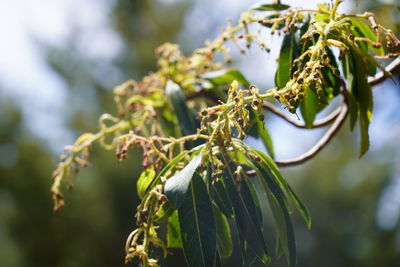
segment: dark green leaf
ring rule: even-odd
[[[311,226],[311,217],[307,209],[300,199],[295,193],[290,186],[286,180],[282,175],[274,161],[272,159],[262,152],[250,147],[247,147],[249,151],[257,155],[266,166],[269,173],[270,173],[270,177],[274,178],[274,179],[282,190],[284,190],[289,196],[302,216],[306,223],[309,229]]]
[[[178,209],[179,221],[181,229],[181,234],[184,251],[187,262],[190,267],[207,267],[214,266],[216,262],[217,247],[216,232],[216,227],[213,215],[212,204],[205,185],[201,177],[196,172],[189,187],[189,190],[182,204]]]
[[[218,249],[217,251],[215,261],[215,267],[222,267],[222,263],[221,258],[219,254]]]
[[[201,76],[200,78],[209,80],[211,82],[216,85],[230,85],[234,79],[235,80],[236,80],[241,84],[246,87],[250,86],[250,84],[240,71],[235,69],[225,69],[223,70],[215,71],[206,73],[202,75]]]
[[[233,247],[230,229],[228,222],[226,218],[216,205],[213,205],[213,212],[216,226],[217,236],[217,245],[219,253],[219,255],[223,258],[225,258],[230,257],[233,251]]]
[[[296,31],[292,31],[284,36],[282,43],[278,60],[278,65],[275,77],[275,83],[278,88],[284,88],[289,80],[291,79],[292,69],[292,64],[293,60],[297,57],[297,50],[299,49],[297,45],[295,45]]]
[[[143,171],[139,178],[137,182],[137,191],[138,195],[142,200],[144,196],[148,187],[153,180],[156,175],[156,173],[153,166],[150,166],[150,167]]]
[[[260,202],[255,188],[251,181],[246,179],[246,180],[240,182],[240,194],[241,194],[244,201],[247,205],[249,211],[257,221],[257,222],[256,226],[261,228],[262,230],[263,220]]]
[[[253,201],[252,197],[249,193],[246,183],[242,183],[240,186],[240,190],[238,193],[238,186],[235,181],[235,177],[232,169],[235,165],[228,164],[226,159],[223,159],[227,167],[224,176],[225,182],[230,199],[234,209],[235,217],[235,221],[240,235],[247,243],[249,247],[263,263],[268,263],[270,259],[265,241],[264,239],[262,226],[256,213],[257,206]]]
[[[257,256],[249,245],[249,242],[242,238],[239,233],[239,240],[240,250],[242,257],[243,262],[243,266],[251,266],[257,262],[258,258]]]
[[[279,11],[288,9],[291,6],[287,5],[278,3],[274,4],[263,4],[255,6],[251,8],[252,10],[263,11]]]
[[[274,148],[271,136],[268,129],[266,124],[258,118],[258,115],[256,111],[252,109],[250,112],[250,124],[249,135],[258,138],[260,138],[271,157],[274,158]]]
[[[355,126],[358,116],[358,109],[359,111],[358,103],[356,98],[357,90],[356,80],[354,76],[355,72],[354,67],[354,62],[352,56],[349,54],[344,54],[342,62],[342,64],[344,75],[347,81],[348,101],[349,105],[350,121],[350,126],[351,130],[353,130]]]
[[[185,98],[181,90],[179,85],[168,79],[166,86],[166,93],[171,101],[181,129],[182,135],[188,135],[196,133],[198,126],[199,128],[199,123],[196,119],[196,114],[191,110],[187,107]]]
[[[353,59],[354,59],[355,68],[356,72],[357,94],[356,96],[359,104],[360,127],[361,135],[361,140],[360,157],[368,151],[369,147],[369,126],[372,116],[373,101],[372,98],[372,88],[368,83],[366,69],[366,65],[361,53],[355,49],[351,49]]]
[[[265,191],[267,194],[272,211],[276,224],[278,230],[279,238],[281,242],[284,253],[288,260],[290,266],[295,266],[297,259],[296,246],[293,227],[290,218],[288,209],[286,203],[287,201],[284,193],[276,182],[271,176],[268,166],[255,162],[262,184],[265,186]]]
[[[232,205],[229,199],[223,179],[217,179],[213,184],[211,190],[212,194],[212,198],[215,204],[216,204],[223,214],[229,218],[233,218],[233,212]]]
[[[312,88],[308,87],[305,91],[304,94],[304,98],[301,103],[300,106],[301,113],[304,120],[307,128],[312,128],[314,120],[315,120],[317,112],[318,112],[318,100],[316,94]]]
[[[164,190],[165,194],[170,202],[175,208],[179,208],[183,201],[187,192],[190,182],[197,168],[201,162],[203,153],[201,152],[192,158],[193,159],[180,171],[176,173],[170,178],[165,182]]]
[[[170,248],[181,248],[183,247],[182,243],[180,226],[179,224],[179,220],[177,211],[175,211],[169,218],[168,222],[167,231],[167,246]]]

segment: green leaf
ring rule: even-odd
[[[358,34],[354,36],[357,36],[364,37],[369,39],[374,42],[377,42],[377,37],[371,28],[367,25],[365,21],[355,18],[350,18],[352,25],[358,29]],[[380,48],[376,48],[371,45],[372,44],[367,43],[369,49],[373,51],[377,54],[383,56],[385,53],[384,48],[381,46]]]
[[[290,210],[284,191],[285,190],[292,199],[299,210],[305,218],[308,224],[311,222],[307,211],[305,207],[294,193],[280,174],[276,166],[271,159],[263,153],[249,147],[248,150],[260,157],[260,163],[259,161],[245,155],[239,158],[239,160],[257,171],[258,177],[269,200],[278,231],[278,235],[283,251],[287,258],[290,266],[295,266],[296,262],[296,248],[293,227],[289,216]],[[243,152],[236,152],[241,154]],[[244,159],[245,156],[247,160]]]
[[[258,260],[257,256],[249,245],[249,242],[242,238],[239,233],[239,240],[240,250],[243,262],[243,266],[250,266],[254,265],[257,261]]]
[[[332,94],[333,95],[329,96],[329,100],[340,93],[340,88],[342,84],[341,78],[337,75],[335,75],[333,71],[329,68],[323,68],[322,71],[325,80],[328,86],[332,88]],[[337,61],[331,49],[327,48],[326,47],[326,51],[330,60],[330,64],[333,66],[337,69],[339,69]],[[319,110],[319,111],[323,109],[326,105],[320,105]]]
[[[190,182],[197,168],[201,162],[203,153],[201,152],[194,157],[183,169],[176,173],[170,178],[166,182],[164,188],[164,192],[168,199],[175,208],[179,208],[183,201],[187,192]]]
[[[342,64],[344,75],[347,81],[348,101],[349,105],[350,121],[350,126],[351,130],[353,130],[357,121],[359,108],[358,103],[356,98],[357,90],[356,80],[354,76],[355,72],[354,67],[354,62],[352,56],[349,54],[344,54],[342,62]]]
[[[284,36],[282,43],[278,60],[278,65],[275,77],[275,83],[278,88],[284,88],[289,80],[291,79],[292,67],[292,63],[296,56],[295,45],[295,30]]]
[[[168,79],[166,86],[166,93],[169,98],[171,102],[179,123],[181,130],[183,136],[192,134],[196,133],[199,126],[199,122],[195,119],[197,115],[191,110],[187,107],[185,98],[181,90],[179,85]]]
[[[260,163],[255,162],[261,183],[265,186],[265,191],[269,200],[272,211],[273,216],[275,220],[278,231],[279,238],[281,242],[284,253],[288,261],[290,266],[295,266],[297,259],[296,246],[294,232],[292,224],[290,218],[289,214],[290,212],[286,204],[287,201],[284,193],[274,179],[270,175],[270,171],[268,166],[259,164]]]
[[[365,42],[361,41],[356,41],[357,45],[364,55],[368,57],[368,59],[366,63],[368,72],[367,70],[368,75],[373,76],[376,74],[377,63],[376,60],[371,57],[370,56],[371,53],[370,52],[369,46],[373,47],[372,46]],[[359,28],[353,26],[349,28],[351,32],[355,37],[364,37],[363,33],[360,32]]]
[[[185,257],[189,266],[192,267],[207,267],[214,266],[217,252],[216,228],[212,208],[212,204],[205,185],[201,177],[196,173],[195,173],[185,198],[178,210],[179,221],[181,229],[181,234]]]
[[[260,138],[271,157],[274,158],[275,153],[274,152],[274,148],[271,136],[267,127],[265,123],[258,118],[258,114],[255,110],[251,109],[250,114],[250,124],[249,135],[258,138]]]
[[[158,211],[156,212],[155,217],[155,221],[158,222],[162,222],[169,218],[174,212],[175,210],[173,206],[171,205],[169,201],[165,201],[167,202],[164,202]]]
[[[364,155],[368,151],[369,147],[369,125],[372,118],[373,101],[372,96],[372,88],[368,83],[366,65],[361,52],[353,48],[351,51],[354,62],[356,73],[357,94],[356,97],[358,101],[359,105],[359,112],[360,124],[361,138],[360,157]]]
[[[250,147],[247,147],[248,150],[258,156],[263,163],[267,166],[267,169],[270,174],[270,177],[273,177],[281,189],[285,191],[291,199],[299,212],[302,216],[306,223],[309,229],[311,226],[311,217],[306,207],[301,200],[295,193],[290,186],[279,170],[279,169],[275,163],[272,159],[262,152]]]
[[[266,124],[259,120],[258,124],[257,122],[258,134],[268,152],[273,159],[275,156],[274,147],[272,142],[272,138],[269,132],[268,128]]]
[[[230,85],[234,79],[235,80],[236,80],[241,84],[246,87],[250,86],[250,84],[244,76],[239,70],[233,69],[223,69],[225,70],[221,70],[210,72],[208,72],[200,76],[200,78],[209,80],[211,82],[216,85]]]
[[[279,3],[275,3],[277,4],[265,4],[257,5],[251,8],[252,10],[263,11],[279,11],[288,9],[291,6]]]
[[[179,223],[178,213],[176,210],[169,218],[167,228],[167,246],[170,248],[181,248],[183,247],[182,243],[180,226]]]
[[[343,68],[347,81],[348,89],[350,92],[349,100],[350,110],[350,118],[351,126],[354,127],[356,114],[354,110],[356,105],[358,107],[357,112],[360,122],[361,141],[360,152],[360,157],[364,155],[369,149],[369,125],[372,118],[373,101],[372,96],[372,89],[368,82],[368,76],[367,72],[368,64],[366,64],[367,57],[360,48],[350,46],[350,54],[346,54],[343,61]]]
[[[270,263],[270,258],[263,234],[263,230],[256,212],[257,206],[253,201],[252,197],[249,193],[246,183],[242,183],[240,186],[240,191],[238,191],[234,175],[232,169],[235,165],[228,164],[226,159],[223,159],[227,167],[224,176],[225,182],[227,189],[235,214],[235,221],[240,235],[247,243],[249,247],[263,263]]]
[[[229,218],[233,218],[234,215],[231,202],[230,202],[223,179],[216,179],[213,184],[211,188],[211,192],[212,198],[214,202],[225,216]]]
[[[215,267],[222,267],[222,263],[221,258],[218,252],[218,249],[217,251],[215,261]]]
[[[143,171],[139,178],[137,182],[137,191],[138,195],[142,200],[144,196],[147,188],[153,180],[156,175],[156,173],[153,166],[151,166],[149,167]]]
[[[215,204],[213,206],[213,212],[216,226],[217,238],[217,245],[219,253],[219,255],[223,258],[225,258],[230,257],[233,251],[233,247],[230,228],[227,219]]]
[[[253,183],[249,180],[245,180],[240,182],[240,193],[242,196],[244,201],[247,205],[249,211],[257,221],[257,222],[256,226],[262,229],[263,221],[262,213],[261,208],[260,202],[255,188]]]
[[[311,87],[308,87],[305,91],[304,95],[304,99],[301,101],[300,108],[302,116],[305,122],[306,127],[310,129],[312,128],[314,120],[315,120],[317,112],[318,112],[318,100],[316,95],[314,91]]]
[[[147,188],[146,190],[146,194],[156,185],[160,183],[161,177],[163,176],[174,167],[175,167],[175,165],[183,159],[183,158],[190,152],[185,150],[179,154],[173,159],[160,171],[155,179],[153,179],[153,180]]]

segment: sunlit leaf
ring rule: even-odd
[[[183,247],[182,243],[180,226],[179,224],[179,220],[177,211],[176,211],[169,217],[168,221],[167,230],[167,246],[170,248],[181,248]]]
[[[301,101],[300,108],[302,116],[305,122],[306,127],[310,129],[313,125],[313,123],[316,117],[316,115],[318,111],[318,100],[316,94],[312,88],[310,87],[309,87],[305,90],[304,95],[304,99]]]
[[[373,58],[369,57],[369,61],[365,62],[367,66],[367,71],[368,75],[372,76],[376,74],[377,63]],[[365,56],[371,55],[370,50],[369,44],[363,41],[358,41],[356,42],[359,48]],[[360,29],[356,27],[352,26],[350,29],[352,33],[355,37],[364,37],[363,33],[361,33]]]
[[[203,154],[201,151],[200,153],[193,157],[193,159],[181,170],[168,179],[164,187],[164,192],[171,203],[175,208],[179,208],[183,201],[194,173],[201,162]]]
[[[160,171],[155,179],[153,179],[153,180],[147,188],[146,191],[146,195],[155,185],[159,184],[160,181],[162,176],[163,176],[174,167],[179,162],[190,152],[186,150],[174,157],[161,171]]]
[[[151,166],[142,172],[137,182],[137,191],[138,195],[142,200],[144,196],[148,187],[153,180],[156,175],[156,173],[153,166]]]
[[[231,84],[233,80],[236,80],[241,84],[246,87],[250,86],[250,84],[244,76],[239,70],[233,69],[225,69],[223,70],[215,71],[206,73],[201,76],[200,78],[209,80],[211,82],[216,85],[227,85]]]
[[[166,221],[174,212],[176,210],[171,204],[169,201],[165,201],[167,202],[164,202],[158,211],[156,212],[155,217],[155,221],[160,222]]]
[[[278,88],[282,88],[286,86],[287,82],[291,79],[292,69],[292,63],[294,59],[298,56],[298,52],[299,48],[295,43],[296,33],[298,31],[292,31],[284,36],[282,43],[278,60],[278,65],[275,77],[275,83]]]
[[[265,4],[257,5],[251,8],[252,10],[263,11],[279,11],[288,9],[291,6],[279,3],[275,3],[277,4]]]
[[[367,25],[366,21],[361,20],[356,18],[350,18],[352,25],[357,28],[359,33],[360,33],[359,36],[367,38],[374,42],[377,42],[377,37],[371,28]],[[378,48],[377,48],[373,46],[369,43],[367,43],[369,49],[370,49],[379,55],[384,55],[385,53],[384,49],[382,46]]]

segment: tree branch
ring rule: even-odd
[[[333,124],[325,134],[310,150],[303,154],[298,157],[292,159],[277,161],[275,161],[277,165],[283,167],[297,165],[303,163],[312,158],[328,144],[330,140],[334,137],[339,130],[343,124],[348,114],[348,107],[346,103],[343,103],[339,114]]]
[[[322,150],[338,132],[343,124],[348,114],[349,109],[347,104],[346,91],[344,84],[342,88],[342,93],[344,100],[339,108],[323,119],[314,123],[313,128],[320,127],[324,126],[335,120],[333,124],[325,134],[310,150],[303,154],[295,158],[286,160],[275,161],[278,166],[283,167],[292,166],[296,165],[301,164],[312,158]],[[389,75],[400,72],[400,57],[398,57],[388,65],[385,69],[385,71],[380,72],[373,77],[368,80],[369,85],[373,86],[382,82],[386,79],[390,77]],[[267,104],[264,103],[264,108],[266,108],[287,121],[293,125],[300,128],[305,128],[302,123],[297,122],[293,120],[281,111],[276,107],[269,103]]]
[[[263,108],[268,110],[285,120],[289,123],[296,127],[304,129],[307,128],[304,122],[298,121],[295,120],[290,117],[290,115],[285,114],[282,110],[271,103],[269,102],[264,102],[263,104]],[[331,123],[337,118],[342,108],[341,106],[334,111],[325,117],[314,122],[312,127],[310,128],[318,128],[323,127],[330,124]]]
[[[330,141],[338,132],[343,124],[348,114],[349,109],[347,104],[346,89],[343,84],[341,91],[343,96],[343,101],[337,109],[325,117],[314,122],[312,128],[319,128],[328,125],[333,122],[333,124],[321,139],[307,152],[295,158],[284,160],[279,160],[275,161],[278,166],[283,167],[292,166],[304,163],[318,154]],[[382,82],[391,76],[389,75],[400,72],[400,57],[398,57],[390,63],[385,69],[385,71],[379,72],[375,76],[368,79],[369,85],[373,86]],[[300,128],[306,128],[305,123],[294,120],[273,104],[268,102],[263,102],[263,108],[268,110],[285,120],[294,126]],[[253,171],[249,171],[248,175],[254,175]],[[189,98],[197,97],[199,95],[195,95]],[[204,95],[211,98],[208,94]]]
[[[399,72],[400,72],[400,57],[398,57],[390,63],[385,69],[385,71],[382,71],[376,74],[375,76],[368,79],[368,83],[372,86],[380,83],[390,77],[389,75],[392,74]]]

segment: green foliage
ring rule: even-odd
[[[200,175],[195,174],[189,189],[189,191],[184,200],[182,206],[178,209],[179,221],[181,229],[181,234],[184,251],[189,266],[200,266],[204,267],[209,266],[215,266],[217,252],[216,233],[216,225],[214,219],[211,200],[209,197],[206,186]]]
[[[369,146],[368,128],[372,115],[372,90],[367,77],[373,75],[379,65],[374,56],[382,55],[384,51],[378,37],[383,34],[394,42],[398,41],[389,31],[376,23],[374,16],[369,13],[358,15],[337,14],[338,0],[330,7],[321,3],[316,11],[291,8],[283,4],[264,4],[244,13],[236,26],[229,25],[217,39],[187,57],[181,53],[178,46],[167,43],[157,49],[158,69],[139,82],[129,81],[113,89],[120,117],[105,114],[100,119],[100,131],[95,134],[83,134],[66,152],[62,161],[55,172],[52,190],[56,211],[64,205],[62,189],[64,179],[69,178],[76,168],[87,165],[90,146],[97,141],[106,149],[115,149],[118,160],[124,160],[133,146],[143,149],[143,172],[137,183],[138,194],[142,199],[135,216],[137,227],[128,237],[126,248],[126,261],[138,259],[142,266],[159,266],[158,255],[162,250],[166,256],[170,248],[183,248],[188,266],[221,266],[221,258],[229,257],[233,250],[231,226],[236,230],[244,267],[257,262],[268,264],[272,258],[264,229],[264,215],[261,203],[268,202],[277,228],[278,249],[282,249],[289,266],[296,266],[297,256],[294,228],[291,219],[292,205],[311,228],[311,218],[308,210],[283,176],[274,160],[274,149],[270,134],[265,124],[264,101],[269,98],[275,98],[293,114],[300,107],[306,127],[313,128],[316,115],[338,95],[344,98],[343,106],[350,109],[351,128],[359,119],[361,135],[361,156],[367,151]],[[277,31],[284,33],[275,79],[276,88],[262,91],[250,83],[239,70],[231,69],[213,60],[215,53],[221,53],[228,63],[230,59],[225,43],[230,40],[234,42],[244,41],[247,48],[256,43],[265,51],[266,47],[259,32],[251,32],[248,25],[254,23],[269,28],[272,35]],[[261,139],[269,155],[242,142],[248,135]],[[340,56],[336,59],[331,48],[340,50]],[[158,227],[167,221],[166,233]],[[343,69],[339,69],[337,60],[341,61]],[[372,29],[366,24],[365,20],[370,20]],[[111,143],[106,143],[107,137],[111,137]]]
[[[193,158],[183,169],[167,180],[164,187],[164,191],[168,199],[172,204],[175,208],[179,208],[184,201],[189,185],[194,174],[202,159],[202,151],[199,154],[193,157]]]

